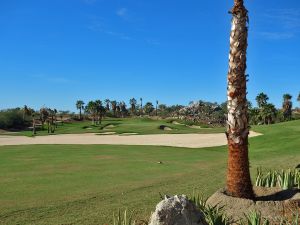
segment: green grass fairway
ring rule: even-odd
[[[0,147],[0,224],[78,224],[97,225],[112,224],[112,214],[119,209],[135,210],[138,218],[147,218],[159,200],[159,193],[166,194],[184,193],[189,195],[195,189],[209,195],[219,188],[224,186],[225,180],[227,152],[225,147],[220,147],[196,149],[143,146],[105,146],[89,145],[85,146],[67,145],[36,145],[34,146],[12,146]],[[253,177],[258,166],[269,168],[285,168],[294,167],[300,163],[300,120],[276,125],[255,127],[254,130],[265,134],[250,140],[251,169]],[[156,162],[162,161],[163,165]]]
[[[167,120],[158,120],[147,118],[120,118],[116,119],[112,118],[104,119],[101,125],[92,125],[92,122],[88,121],[80,122],[66,123],[63,125],[59,125],[54,134],[60,134],[83,133],[96,133],[115,132],[118,134],[126,133],[149,134],[169,134],[192,133],[219,133],[224,132],[224,128],[203,128],[199,129],[190,127],[182,124],[174,124]],[[21,135],[32,136],[32,131],[22,131],[17,133],[12,133],[12,135]],[[159,129],[159,125],[164,125],[169,127],[173,130],[163,130]],[[38,130],[37,135],[48,135],[47,130],[39,131]]]

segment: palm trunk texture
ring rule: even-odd
[[[249,129],[247,108],[248,110],[246,95],[246,54],[247,50],[248,24],[248,12],[243,4],[243,0],[234,0],[234,6],[231,12],[233,17],[232,20],[232,25],[230,37],[230,46],[229,65],[227,95],[228,93],[228,107],[227,134],[229,154],[228,159],[227,184],[227,194],[228,194],[234,197],[253,199],[254,197],[250,176],[248,152],[248,139]]]

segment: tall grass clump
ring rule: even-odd
[[[257,173],[255,185],[257,186],[266,187],[279,187],[285,190],[296,188],[300,189],[300,170],[298,169],[291,169],[278,171],[274,170],[270,170],[266,173],[263,173],[263,171],[261,168],[257,168]]]
[[[120,209],[117,214],[118,215],[114,215],[113,213],[113,225],[136,225],[135,221],[133,219],[133,212],[129,217],[127,210],[124,211],[124,213],[121,213]]]

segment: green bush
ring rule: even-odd
[[[18,108],[14,109],[0,110],[0,129],[22,129],[25,127],[30,125],[30,122],[28,118],[26,116],[24,120],[23,117],[23,112],[21,109]]]

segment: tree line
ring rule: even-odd
[[[141,97],[138,102],[138,100],[134,98],[130,98],[128,106],[124,101],[119,101],[106,99],[103,101],[100,100],[90,101],[86,104],[81,100],[76,101],[76,107],[79,112],[79,120],[85,119],[83,115],[91,117],[94,124],[100,124],[104,116],[111,117],[116,117],[123,118],[131,116],[145,116],[143,115],[152,116],[158,116],[165,117],[175,115],[180,109],[185,106],[180,105],[176,105],[168,106],[165,104],[159,104],[158,100],[155,101],[155,105],[151,102],[147,102],[143,105],[143,100]]]
[[[144,105],[141,97],[138,102],[137,98],[132,98],[128,101],[128,105],[123,101],[119,101],[106,99],[103,101],[100,100],[90,101],[86,104],[81,100],[76,101],[76,107],[79,112],[79,120],[83,120],[84,118],[91,118],[94,125],[101,124],[103,117],[112,117],[121,118],[139,116],[157,116],[163,118],[172,117],[196,123],[200,123],[221,125],[225,125],[226,121],[226,117],[228,113],[227,108],[227,102],[219,104],[200,100],[201,101],[191,102],[187,106],[179,105],[174,105],[168,106],[165,104],[159,104],[159,100],[156,100],[154,105],[152,102],[146,102]],[[259,93],[256,98],[257,107],[253,107],[252,103],[248,100],[248,112],[250,124],[254,125],[261,124],[271,124],[277,122],[287,121],[292,119],[292,112],[293,108],[292,99],[292,95],[288,94],[284,94],[283,97],[282,108],[277,109],[274,104],[269,103],[269,97],[264,93]],[[300,92],[296,100],[300,102]]]
[[[94,125],[101,124],[104,117],[111,117],[120,118],[131,117],[156,116],[162,118],[166,118],[170,117],[184,120],[193,123],[209,124],[221,126],[226,124],[227,106],[227,101],[221,104],[202,101],[190,102],[188,106],[180,105],[173,105],[169,106],[165,104],[160,104],[158,100],[153,103],[148,101],[144,104],[142,98],[131,98],[127,104],[123,101],[119,101],[106,99],[103,101],[100,100],[90,101],[86,104],[81,100],[76,101],[76,107],[80,114],[77,114],[67,111],[58,110],[54,108],[42,107],[37,111],[27,106],[11,109],[0,110],[0,129],[12,130],[11,129],[19,130],[31,127],[34,134],[39,130],[47,130],[48,133],[54,133],[58,125],[63,125],[66,118],[77,120],[90,119]],[[282,107],[278,110],[274,104],[270,103],[268,95],[264,93],[259,93],[256,98],[257,107],[253,107],[252,103],[248,101],[248,109],[249,121],[251,125],[262,124],[271,124],[277,122],[287,121],[293,119],[293,112],[292,95],[288,94],[284,94],[282,100]],[[299,119],[300,108],[296,108],[294,111],[299,113],[294,115],[298,115]],[[296,99],[300,102],[300,92]]]

